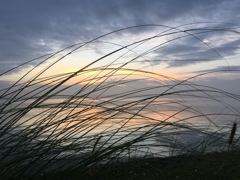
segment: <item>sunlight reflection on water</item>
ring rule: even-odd
[[[136,143],[136,146],[141,147],[135,155],[147,153],[162,156],[170,156],[185,152],[181,149],[193,149],[199,148],[199,150],[204,148],[202,142],[207,142],[208,149],[217,149],[219,144],[222,148],[226,142],[232,123],[237,119],[229,119],[228,115],[223,115],[216,113],[222,111],[226,114],[231,113],[231,109],[229,109],[224,105],[211,102],[207,104],[203,101],[196,101],[192,99],[190,105],[198,108],[190,108],[189,110],[178,113],[180,109],[178,106],[167,103],[168,99],[161,99],[162,106],[158,106],[159,103],[149,105],[147,108],[142,110],[139,114],[134,116],[132,112],[128,114],[124,113],[116,114],[110,110],[111,108],[104,99],[106,109],[98,106],[101,100],[96,101],[84,101],[85,105],[81,108],[80,100],[75,101],[71,106],[64,109],[63,107],[56,108],[56,105],[59,105],[67,99],[58,98],[46,101],[38,108],[31,109],[22,119],[23,124],[21,124],[20,129],[38,126],[40,122],[46,129],[34,138],[38,141],[43,141],[51,137],[50,139],[66,139],[58,145],[63,147],[72,144],[76,147],[76,143],[80,143],[86,149],[91,151],[97,137],[102,136],[97,146],[107,146],[112,143],[120,143],[132,140],[154,127],[154,133],[143,141]],[[69,150],[62,153],[66,155],[73,152],[77,154],[82,152],[74,152],[74,150]],[[166,143],[172,143],[177,145],[169,147]],[[136,105],[133,109],[135,113],[139,108]],[[195,131],[184,127],[184,126],[195,128]],[[29,105],[31,101],[22,105]],[[178,124],[178,126],[171,126],[171,124]],[[225,99],[226,104],[229,99]],[[40,121],[45,118],[45,122]],[[201,143],[201,147],[196,147]],[[117,103],[124,104],[122,101]],[[182,123],[183,127],[179,127]],[[176,146],[181,144],[181,147]]]

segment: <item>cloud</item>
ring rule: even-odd
[[[178,67],[182,67],[201,63],[205,63],[214,61],[223,60],[227,61],[227,58],[236,56],[239,52],[240,44],[240,39],[232,40],[232,38],[239,37],[235,34],[229,34],[229,32],[224,32],[223,30],[221,34],[216,30],[217,36],[211,31],[211,35],[207,34],[203,35],[200,37],[196,36],[196,35],[184,38],[171,39],[165,42],[163,46],[159,46],[159,48],[154,51],[154,56],[149,60],[155,64],[166,63],[168,68]],[[205,39],[210,39],[211,41],[205,43]],[[211,40],[212,36],[215,38]],[[224,40],[220,37],[223,36]]]
[[[217,66],[216,68],[212,69],[201,70],[192,72],[190,73],[203,73],[212,72],[217,71],[215,72],[220,71],[226,71],[228,73],[235,73],[240,71],[240,66]]]
[[[164,24],[172,26],[183,24],[186,22],[203,21],[228,21],[233,17],[233,21],[238,22],[240,17],[238,9],[238,1],[229,1],[221,0],[217,1],[211,0],[194,1],[188,0],[181,2],[177,0],[162,1],[154,0],[150,1],[146,0],[124,0],[118,1],[104,0],[100,1],[92,0],[87,1],[79,0],[73,0],[69,1],[61,0],[53,0],[49,1],[45,0],[40,1],[34,0],[19,1],[15,0],[10,1],[5,0],[1,1],[0,14],[0,72],[15,66],[26,61],[67,46],[77,42],[85,41],[103,34],[117,29],[135,25],[146,24]],[[140,29],[129,33],[136,33],[144,30]],[[148,32],[151,29],[143,29]]]

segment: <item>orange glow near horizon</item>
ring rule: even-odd
[[[83,85],[88,84],[94,84],[103,82],[110,79],[111,78],[116,78],[120,77],[124,79],[132,78],[137,79],[141,79],[141,77],[149,78],[153,80],[162,80],[160,81],[169,80],[178,80],[182,77],[179,75],[174,73],[170,70],[164,70],[163,74],[159,74],[140,70],[130,69],[116,69],[111,68],[107,69],[92,69],[81,72],[79,72],[77,76],[74,77],[67,82],[68,85],[78,82]],[[74,73],[78,71],[75,69],[69,69],[63,72],[66,73]]]
[[[37,78],[37,81],[43,78],[47,79],[41,83],[57,84],[69,76],[74,75],[73,77],[72,77],[63,84],[70,85],[78,83],[82,85],[89,84],[95,84],[103,82],[114,78],[131,79],[142,79],[147,78],[150,80],[164,81],[167,80],[179,80],[184,77],[183,74],[178,74],[177,70],[171,69],[160,69],[153,72],[149,69],[145,68],[143,71],[141,65],[138,68],[137,65],[132,68],[127,68],[117,69],[116,67],[112,68],[108,68],[104,69],[98,68],[87,69],[80,72],[78,72],[79,69],[72,66],[67,65],[63,64],[57,64],[57,65],[48,69],[42,75]],[[21,82],[26,82],[44,69],[46,65],[42,65],[37,68],[32,72],[25,77],[25,73],[30,71],[32,67],[26,68],[12,74],[1,77],[1,80],[15,82],[22,77],[24,77]],[[56,76],[56,78],[48,78],[53,76]],[[77,72],[77,75],[73,74]]]

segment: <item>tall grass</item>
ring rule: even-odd
[[[0,101],[0,171],[1,177],[6,178],[29,176],[34,177],[40,176],[46,173],[63,170],[66,175],[76,176],[87,172],[94,173],[94,167],[98,165],[104,166],[111,162],[124,161],[136,157],[163,157],[189,153],[204,153],[212,151],[221,151],[226,150],[231,127],[223,123],[222,119],[230,122],[238,121],[239,115],[239,110],[229,102],[225,102],[223,98],[231,99],[231,102],[239,103],[240,96],[220,89],[195,83],[194,79],[225,73],[221,71],[211,71],[182,79],[171,77],[148,70],[155,67],[148,58],[159,50],[169,46],[176,41],[181,41],[186,38],[192,38],[210,50],[226,64],[227,60],[209,44],[200,39],[198,35],[217,33],[231,33],[238,36],[238,27],[222,24],[209,24],[205,23],[198,27],[191,27],[199,24],[190,24],[177,27],[169,27],[157,25],[148,25],[125,28],[109,33],[86,42],[72,45],[59,51],[27,62],[1,74],[2,79],[17,72],[26,65],[27,72],[9,86],[1,88]],[[112,37],[121,36],[126,32],[136,30],[136,34],[144,28],[164,28],[166,29],[148,37],[143,37],[140,32],[138,39],[124,44],[119,44],[107,41]],[[59,63],[66,61],[70,63],[75,54],[84,65],[71,72],[51,74]],[[78,53],[93,48],[101,49],[105,44],[109,51],[103,51],[101,56],[86,64]],[[238,134],[236,130],[235,139],[230,140],[232,148],[238,148]],[[199,107],[198,103],[204,104],[204,108]],[[214,109],[218,104],[222,109]],[[239,71],[230,71],[236,73]]]

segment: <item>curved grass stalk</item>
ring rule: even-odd
[[[93,176],[95,167],[104,166],[112,162],[122,161],[136,157],[141,158],[150,154],[154,157],[166,157],[170,155],[206,153],[207,152],[224,150],[229,136],[230,127],[220,121],[224,118],[231,120],[239,118],[239,110],[233,105],[217,97],[220,95],[239,104],[239,95],[224,91],[215,87],[197,84],[193,81],[199,77],[203,78],[212,74],[217,74],[224,71],[213,71],[191,76],[182,80],[162,74],[148,71],[147,68],[153,66],[146,56],[166,47],[177,41],[187,38],[194,38],[216,54],[220,59],[227,60],[217,51],[197,36],[217,32],[227,32],[235,34],[239,34],[237,26],[231,27],[206,27],[186,29],[190,25],[199,25],[197,24],[188,24],[177,27],[172,27],[157,25],[144,25],[120,29],[106,34],[83,43],[78,43],[56,52],[29,61],[0,75],[5,77],[10,72],[16,71],[20,68],[39,59],[45,58],[9,86],[0,90],[0,168],[0,172],[3,178],[9,178],[26,176],[33,177],[54,172],[62,171],[73,176],[84,175],[88,172]],[[94,43],[102,43],[118,47],[72,72],[47,75],[55,65],[73,54]],[[168,30],[162,30],[154,35],[123,45],[103,39],[120,32],[143,27],[164,27]],[[224,111],[211,110],[211,103],[219,105]],[[170,38],[162,42],[153,45],[149,42],[163,38]],[[138,68],[132,68],[141,61],[149,63]],[[138,49],[150,44],[151,47],[138,53]],[[199,106],[194,101],[204,103],[207,110]],[[233,147],[238,148],[239,144],[237,140]],[[151,85],[141,85],[150,81]],[[117,53],[121,54],[114,58]],[[103,64],[95,67],[98,63]]]

